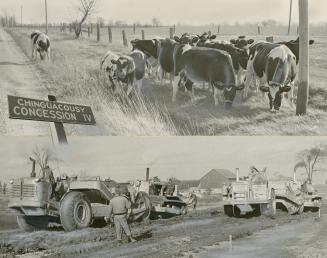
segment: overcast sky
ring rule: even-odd
[[[247,175],[252,164],[259,168],[268,167],[268,175],[272,176],[277,173],[292,177],[295,160],[295,154],[299,151],[316,145],[323,141],[327,141],[326,137],[234,137],[82,137],[69,137],[69,146],[64,149],[54,149],[61,160],[59,164],[60,169],[55,170],[56,177],[60,173],[77,174],[82,170],[86,171],[88,175],[97,175],[114,179],[120,181],[126,181],[132,179],[144,179],[146,167],[150,167],[150,176],[158,176],[163,179],[174,176],[180,179],[198,179],[213,168],[226,168],[234,172],[236,167],[240,168],[240,175]],[[32,152],[36,143],[40,146],[53,146],[49,137],[0,137],[0,168],[1,178],[9,179],[15,177],[26,176],[30,174],[31,165],[28,159]],[[315,178],[314,182],[324,182],[327,178],[327,172],[318,172]],[[57,167],[56,162],[51,165]]]
[[[289,0],[199,0],[97,0],[98,4],[98,12],[94,17],[104,17],[106,21],[111,20],[122,20],[130,22],[151,22],[152,18],[156,17],[164,23],[172,24],[177,22],[192,24],[227,23],[242,22],[255,22],[269,19],[273,19],[286,24],[288,22],[289,6]],[[0,12],[7,11],[8,14],[15,14],[20,21],[20,7],[23,6],[23,21],[29,23],[44,21],[44,0],[0,0]],[[78,0],[47,0],[48,4],[48,16],[49,22],[57,22],[70,21],[76,17],[75,7]],[[327,4],[327,0],[309,0],[310,10],[310,22],[314,23],[323,22],[327,22],[326,14]],[[298,15],[298,0],[293,0],[293,21],[297,23]]]

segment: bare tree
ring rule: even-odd
[[[303,170],[304,168],[309,183],[312,183],[313,176],[314,172],[321,171],[323,170],[321,169],[317,169],[318,165],[324,161],[326,159],[327,155],[327,147],[325,144],[324,146],[320,145],[315,147],[304,150],[298,153],[296,157],[297,162],[296,163],[294,167],[294,172],[296,173],[298,169],[302,168]]]
[[[79,21],[77,20],[73,23],[75,35],[78,39],[82,31],[82,26],[83,24],[86,20],[89,17],[95,12],[96,8],[96,0],[79,0],[79,5],[77,6],[78,10],[78,11],[81,15],[81,19]]]
[[[33,153],[33,158],[34,158],[36,163],[41,169],[42,171],[48,164],[48,162],[50,157],[50,153],[49,149],[45,148],[42,148],[40,149],[37,144],[34,148]]]

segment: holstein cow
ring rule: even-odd
[[[128,55],[119,56],[118,60],[112,60],[111,62],[116,65],[116,71],[117,79],[119,83],[127,85],[127,89],[126,93],[128,97],[132,91],[132,90],[136,90],[140,95],[142,89],[144,74],[145,76],[146,59],[145,54],[138,50],[134,50]]]
[[[34,59],[37,57],[37,53],[39,53],[41,61],[42,59],[43,61],[46,55],[48,59],[50,62],[50,42],[49,37],[44,33],[39,31],[35,31],[31,34],[32,52],[32,59]]]
[[[299,59],[299,37],[295,40],[280,42],[277,44],[282,44],[287,46],[292,52],[295,56],[296,58],[296,62],[298,65]],[[309,40],[309,45],[310,45],[314,44],[314,40]]]
[[[214,97],[215,105],[217,105],[221,102],[224,101],[226,108],[230,108],[235,97],[236,91],[244,88],[244,86],[237,86],[235,83],[235,75],[233,69],[232,61],[230,55],[224,51],[208,48],[200,47],[192,47],[189,45],[179,44],[175,46],[174,55],[174,71],[175,77],[182,72],[190,83],[188,90],[192,96],[192,84],[198,82],[202,83],[207,81],[214,89]],[[173,100],[176,100],[176,96],[178,88],[178,80],[175,80],[173,87]]]
[[[132,51],[136,50],[137,49],[143,52],[146,56],[146,63],[148,70],[148,74],[151,75],[153,74],[153,70],[155,70],[155,77],[158,78],[159,70],[158,72],[159,67],[158,60],[158,54],[160,46],[160,39],[158,38],[159,39],[146,40],[142,40],[136,39],[131,41],[132,47]]]
[[[236,39],[231,39],[230,42],[231,43],[236,47],[242,49],[248,50],[249,49],[249,45],[253,44],[254,42],[254,40],[252,39],[246,39],[246,36],[240,36]]]
[[[244,83],[244,74],[247,67],[248,57],[249,59],[248,55],[247,50],[236,47],[230,43],[223,41],[208,41],[208,42],[204,44],[204,47],[212,48],[221,50],[225,51],[231,56],[234,70],[236,75],[236,85],[240,85]]]
[[[271,110],[279,110],[281,105],[283,93],[291,90],[293,82],[296,76],[296,57],[286,45],[266,42],[259,42],[250,46],[250,55],[248,63],[245,85],[245,97],[250,86],[250,85],[254,78],[258,78],[260,83],[259,88],[261,91],[267,93],[269,100],[269,105]]]
[[[108,50],[101,59],[100,64],[100,70],[103,70],[108,76],[108,78],[110,82],[112,90],[115,91],[117,90],[117,76],[115,71],[117,70],[116,64],[113,63],[112,60],[118,60],[119,58],[119,56],[110,50]]]

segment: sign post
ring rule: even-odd
[[[67,144],[67,138],[64,129],[63,123],[94,125],[96,124],[94,116],[91,107],[67,103],[56,102],[56,96],[48,95],[48,99],[49,101],[8,95],[9,118],[14,119],[41,121],[50,122],[50,126],[52,138],[54,144]]]
[[[50,128],[52,139],[53,144],[56,145],[64,144],[68,144],[67,138],[66,135],[63,124],[62,122],[50,122]],[[56,97],[52,95],[48,95],[48,100],[51,101],[56,102]]]

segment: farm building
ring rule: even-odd
[[[236,175],[229,170],[225,169],[212,169],[205,175],[200,179],[200,182],[198,188],[201,189],[221,189],[224,183],[227,184],[232,181],[236,180]]]

